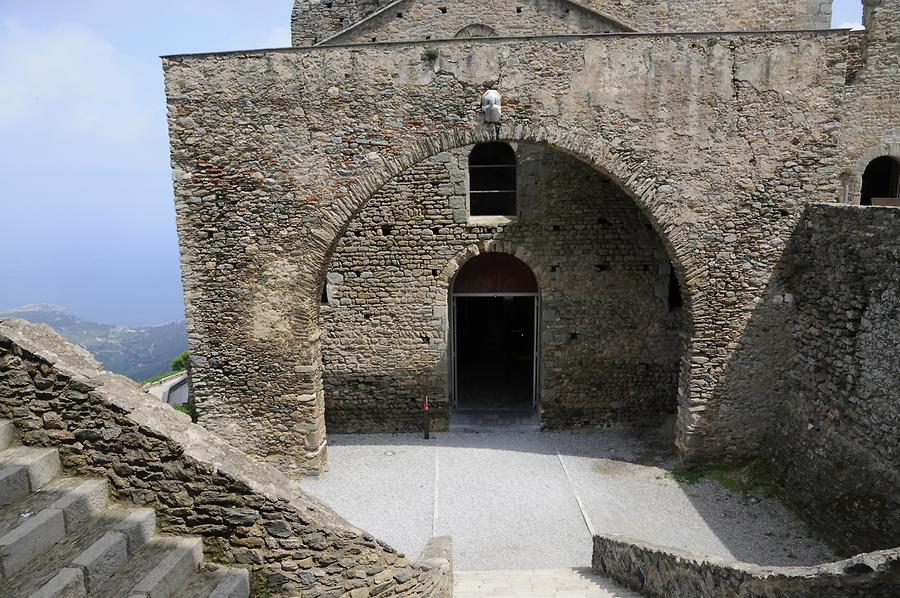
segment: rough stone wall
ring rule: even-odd
[[[791,296],[791,308],[786,319],[792,357],[789,378],[766,446],[773,454],[773,465],[790,502],[834,543],[851,551],[879,549],[900,545],[900,364],[896,350],[900,342],[900,209],[821,205],[808,207],[785,253],[779,288]]]
[[[195,389],[201,421],[247,450],[287,466],[322,464],[324,399],[320,375],[320,292],[334,245],[354,217],[384,183],[433,155],[492,138],[543,144],[580,156],[619,183],[647,215],[676,265],[694,325],[679,393],[679,444],[690,459],[753,453],[760,439],[759,404],[729,397],[724,372],[740,368],[749,380],[764,380],[770,373],[751,363],[735,363],[744,330],[806,202],[837,201],[841,156],[837,133],[853,114],[835,100],[844,90],[848,34],[824,32],[753,35],[588,36],[563,40],[493,40],[321,48],[167,58],[165,62],[175,193]],[[488,84],[504,94],[504,118],[499,130],[480,124],[479,99]],[[434,46],[438,56],[427,56],[423,49]]]
[[[663,245],[635,203],[616,184],[576,158],[539,145],[517,144],[518,216],[513,221],[469,218],[467,206],[468,146],[441,153],[405,171],[381,188],[349,225],[328,267],[327,304],[322,306],[324,380],[327,429],[338,432],[420,430],[422,401],[427,393],[438,428],[442,428],[448,412],[448,282],[443,276],[448,264],[474,246],[519,254],[539,276],[542,297],[541,420],[544,427],[570,427],[675,412],[684,320],[681,310],[670,311],[668,304],[669,260]]]
[[[253,573],[254,595],[327,596],[356,595],[448,597],[453,575],[446,553],[449,539],[439,539],[417,563],[350,525],[325,506],[304,493],[280,473],[238,451],[175,410],[143,392],[131,380],[105,372],[88,352],[67,342],[48,327],[17,320],[0,320],[0,417],[14,421],[24,445],[58,447],[63,468],[78,475],[106,478],[115,497],[155,508],[162,531],[203,536],[206,553],[219,562],[247,566]]]
[[[832,0],[795,0],[786,2],[782,0],[734,0],[723,2],[697,2],[693,0],[667,0],[665,16],[668,25],[660,23],[661,30],[687,31],[755,31],[821,29],[831,28]]]
[[[385,7],[395,4],[383,17],[377,18],[377,30],[353,37],[353,41],[425,39],[426,34],[435,39],[450,37],[464,25],[472,23],[490,24],[491,15],[504,15],[504,20],[497,20],[496,30],[505,36],[633,30],[643,32],[682,31],[733,31],[827,29],[831,26],[832,0],[732,0],[715,2],[690,0],[587,0],[572,2],[564,0],[537,0],[480,2],[441,0],[409,0],[401,3],[384,0],[296,0],[291,14],[293,46],[312,45],[337,34]],[[341,36],[340,43],[349,43],[352,39]],[[403,12],[405,21],[396,17],[397,12]],[[606,22],[596,19],[596,13],[606,18]]]
[[[851,111],[852,126],[843,127],[838,132],[842,146],[846,148],[843,154],[842,194],[849,203],[858,204],[862,182],[862,175],[870,161],[883,155],[890,155],[900,160],[900,102],[896,102],[900,89],[900,29],[900,0],[864,0],[864,23],[868,29],[863,34],[854,33],[851,37],[854,47],[858,49],[848,69],[847,88],[839,101]]]
[[[345,29],[393,2],[395,0],[295,0],[291,16],[292,46],[305,46],[312,45]]]
[[[763,567],[751,564],[725,561],[721,559],[633,541],[617,536],[594,536],[592,567],[593,572],[613,579],[648,598],[753,598],[765,596],[788,596],[792,598],[894,598],[900,591],[900,548],[859,555],[847,560],[810,567]]]
[[[829,29],[831,25],[832,0],[729,0],[721,1],[671,0],[583,0],[582,4],[642,32],[681,31],[762,31],[816,29]]]
[[[360,24],[352,29],[329,40],[327,44],[340,44],[382,41],[442,39],[454,38],[460,30],[469,25],[478,24],[492,28],[498,36],[518,36],[587,33],[617,32],[625,30],[617,23],[601,17],[596,13],[564,0],[523,0],[516,2],[497,0],[486,2],[482,0],[456,0],[452,3],[416,0],[409,0],[397,4]]]

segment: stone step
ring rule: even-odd
[[[135,595],[136,586],[148,579],[151,574],[156,574],[162,564],[179,547],[179,537],[155,535],[131,555],[127,563],[92,590],[92,595],[113,598],[128,598]],[[147,596],[143,591],[136,596]],[[182,583],[187,579],[181,579]]]
[[[521,597],[564,598],[640,598],[640,595],[592,573],[589,568],[505,571],[454,571],[454,598],[504,598]]]
[[[80,479],[72,480],[64,486],[51,483],[44,487],[54,487],[56,492],[41,491],[33,494],[5,510],[0,522],[0,578],[8,579],[16,575],[37,557],[49,551],[67,535],[82,531],[86,523],[106,507],[107,499],[107,488],[104,480]],[[28,510],[38,506],[36,511]]]
[[[38,491],[29,494],[22,499],[0,508],[0,537],[39,512],[55,503],[68,493],[75,491],[86,481],[82,478],[62,477],[51,482]]]
[[[194,537],[182,537],[176,539],[173,546],[159,563],[137,583],[132,590],[130,598],[167,598],[175,592],[195,574],[203,559],[202,539]]]
[[[31,558],[3,583],[15,596],[28,596],[38,591],[66,568],[78,568],[82,570],[85,584],[94,576],[110,576],[116,562],[123,563],[127,558],[127,542],[124,534],[116,530],[117,526],[128,517],[128,511],[117,508],[108,508],[83,521],[45,548],[35,557]],[[125,560],[118,555],[111,556],[113,548],[120,548],[125,554]],[[46,509],[43,513],[55,511],[61,513],[60,509]],[[118,541],[110,546],[110,539]]]
[[[35,557],[41,554],[58,542],[65,536],[65,526],[63,512],[58,509],[44,509],[5,535],[0,538],[0,575],[4,579],[14,576],[22,569]]]
[[[130,559],[135,556],[155,532],[155,512],[151,509],[134,509],[120,512],[110,510],[103,515],[111,523],[117,522],[112,530],[106,532],[82,552],[76,556],[68,566],[61,569],[35,592],[29,595],[33,598],[52,598],[74,596],[97,595],[95,591],[102,587],[111,577],[126,569]]]
[[[63,568],[55,576],[38,590],[30,595],[29,598],[76,598],[86,597],[87,593],[85,588],[83,572],[80,568]]]
[[[15,428],[12,421],[0,419],[0,452],[8,448],[13,444],[15,436]]]
[[[172,595],[172,598],[247,598],[250,591],[248,570],[238,568],[223,568],[212,570],[201,568],[188,582]]]
[[[235,568],[227,568],[214,573],[217,582],[213,591],[209,594],[209,598],[246,598],[250,597],[249,571],[245,569]]]
[[[34,491],[43,487],[57,477],[60,473],[60,463],[58,450],[49,448],[36,448],[19,446],[3,449],[0,453],[0,469],[5,469],[11,467],[24,467],[28,473],[30,489]]]
[[[250,594],[248,570],[207,565],[198,570],[203,560],[202,539],[193,537],[167,537],[156,535],[155,510],[147,508],[121,508],[108,505],[108,483],[102,479],[62,477],[58,450],[48,448],[15,446],[15,430],[9,421],[0,419],[0,595],[39,598],[71,598],[85,596],[100,596],[114,598],[157,598],[205,596],[212,598],[248,598]]]
[[[15,503],[27,496],[30,492],[30,483],[27,469],[23,466],[19,465],[10,465],[0,469],[0,508]]]

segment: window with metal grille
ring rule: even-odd
[[[491,142],[475,145],[469,156],[469,192],[470,216],[516,216],[516,158],[514,150],[507,143]]]

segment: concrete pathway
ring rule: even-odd
[[[454,572],[454,598],[520,598],[524,596],[548,598],[640,598],[639,594],[620,587],[606,579],[592,574],[589,568],[572,568],[568,569],[509,571],[466,571]]]
[[[835,560],[824,545],[808,537],[803,526],[775,499],[741,496],[709,480],[686,486],[669,477],[665,468],[676,466],[670,442],[656,430],[629,430],[625,428],[582,432],[472,433],[442,433],[425,442],[419,435],[329,435],[329,470],[318,478],[303,479],[300,487],[323,500],[353,523],[415,558],[433,535],[452,535],[456,571],[559,569],[590,566],[592,533],[613,533],[711,555],[768,565],[803,565]]]

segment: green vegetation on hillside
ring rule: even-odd
[[[196,411],[195,405],[192,403],[184,403],[186,404],[172,405],[175,410],[188,414],[193,422],[196,423],[198,418]]]
[[[188,370],[187,369],[189,361],[190,351],[184,351],[175,358],[173,360],[171,364],[172,370],[176,372]]]
[[[171,363],[171,370],[146,379],[140,382],[141,385],[151,384],[158,381],[178,373],[186,370],[188,365],[190,353],[188,350],[178,355]]]
[[[134,380],[143,380],[168,368],[173,357],[187,348],[187,335],[184,321],[173,322],[157,326],[118,326],[87,321],[66,313],[59,306],[43,305],[21,307],[2,316],[14,317],[38,324],[48,324],[59,334],[68,340],[85,348],[111,372],[124,375]]]

